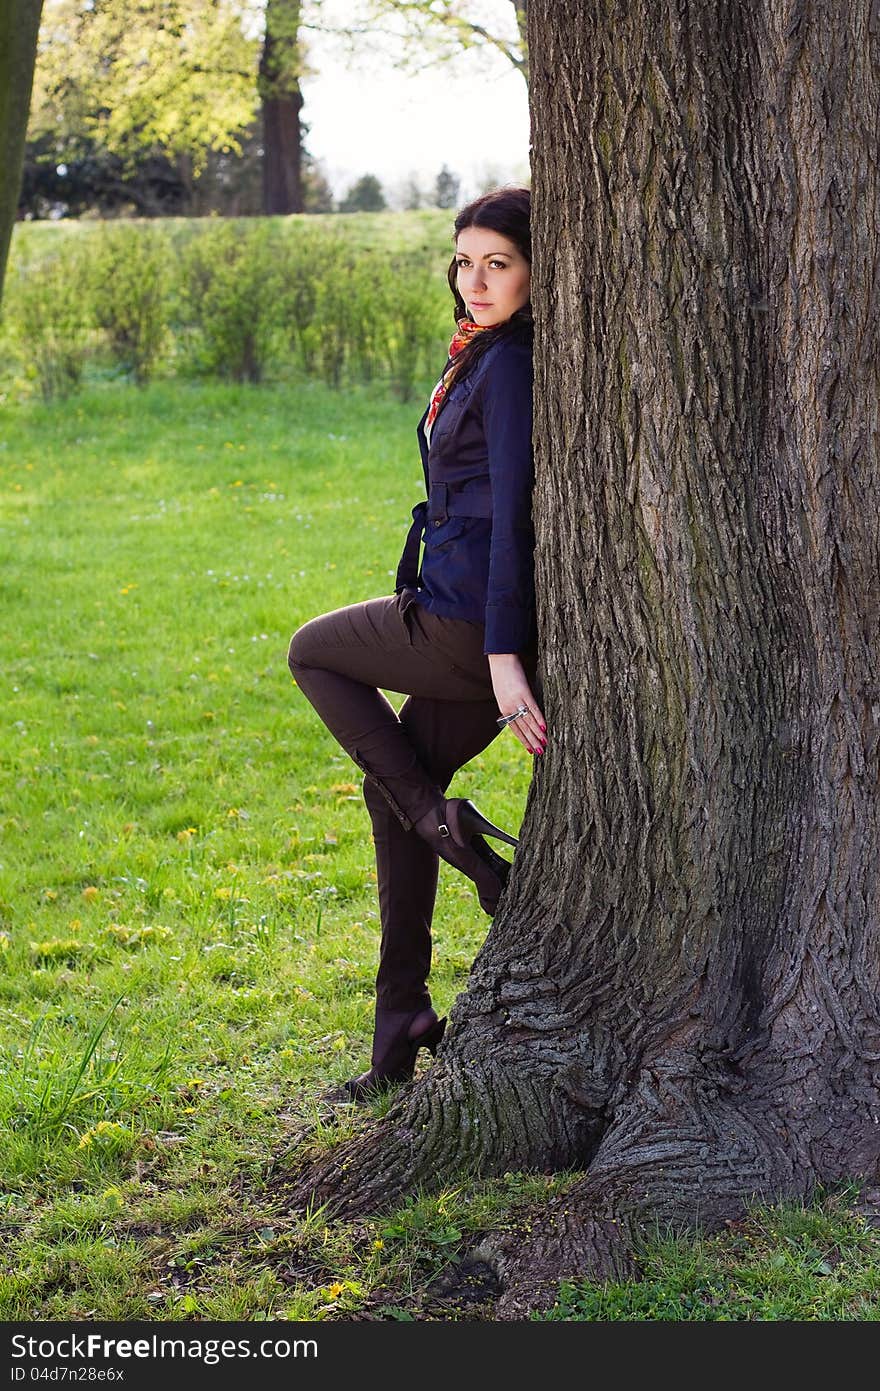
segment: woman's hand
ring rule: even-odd
[[[546,743],[546,723],[526,678],[523,666],[517,654],[493,654],[488,655],[493,688],[500,715],[510,715],[521,705],[527,706],[529,713],[511,722],[505,727],[513,732],[526,749],[533,754],[543,753]]]

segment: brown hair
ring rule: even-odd
[[[460,210],[454,222],[453,241],[457,241],[458,234],[470,227],[485,228],[496,232],[513,242],[531,266],[530,207],[530,191],[525,187],[505,186],[483,194]],[[470,371],[495,342],[507,338],[531,344],[533,335],[533,322],[530,298],[509,319],[474,336],[456,357],[454,376],[457,380]],[[454,316],[456,323],[469,312],[457,289],[457,260],[454,254],[446,275],[454,298]]]

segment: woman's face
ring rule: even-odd
[[[530,292],[530,267],[527,260],[511,240],[489,229],[470,227],[462,231],[456,239],[457,283],[458,291],[473,321],[483,327],[490,327],[504,322],[528,301]]]

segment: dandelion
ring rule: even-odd
[[[90,885],[83,888],[82,892],[82,896],[86,901],[91,902],[98,898],[99,894],[99,890],[95,885]]]
[[[124,1129],[118,1122],[102,1120],[85,1131],[80,1139],[77,1149],[83,1149],[91,1147],[95,1140],[106,1136],[110,1138],[124,1134]]]
[[[335,1282],[328,1287],[328,1294],[331,1299],[337,1299],[342,1293],[344,1289],[344,1284],[337,1282]]]
[[[177,831],[177,840],[182,843],[186,843],[189,839],[198,833],[197,828],[191,826]]]
[[[380,1250],[384,1248],[384,1241],[380,1238],[373,1241],[372,1245],[374,1250]]]
[[[224,886],[214,889],[214,898],[223,901],[230,899],[232,892],[231,888]]]

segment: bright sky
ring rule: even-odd
[[[307,149],[320,162],[336,197],[341,197],[364,172],[378,176],[391,206],[409,175],[413,175],[424,190],[431,189],[444,162],[461,180],[460,201],[466,201],[487,184],[522,180],[529,176],[529,118],[526,82],[502,55],[477,49],[460,54],[453,63],[429,67],[415,75],[402,74],[392,66],[390,51],[373,46],[354,64],[345,58],[336,42],[314,34],[309,41],[310,60],[319,74],[301,82],[305,103],[301,116],[310,128],[306,136]],[[511,0],[482,0],[481,12],[493,17],[504,33],[514,32]],[[358,14],[359,4],[334,0],[333,13]]]

